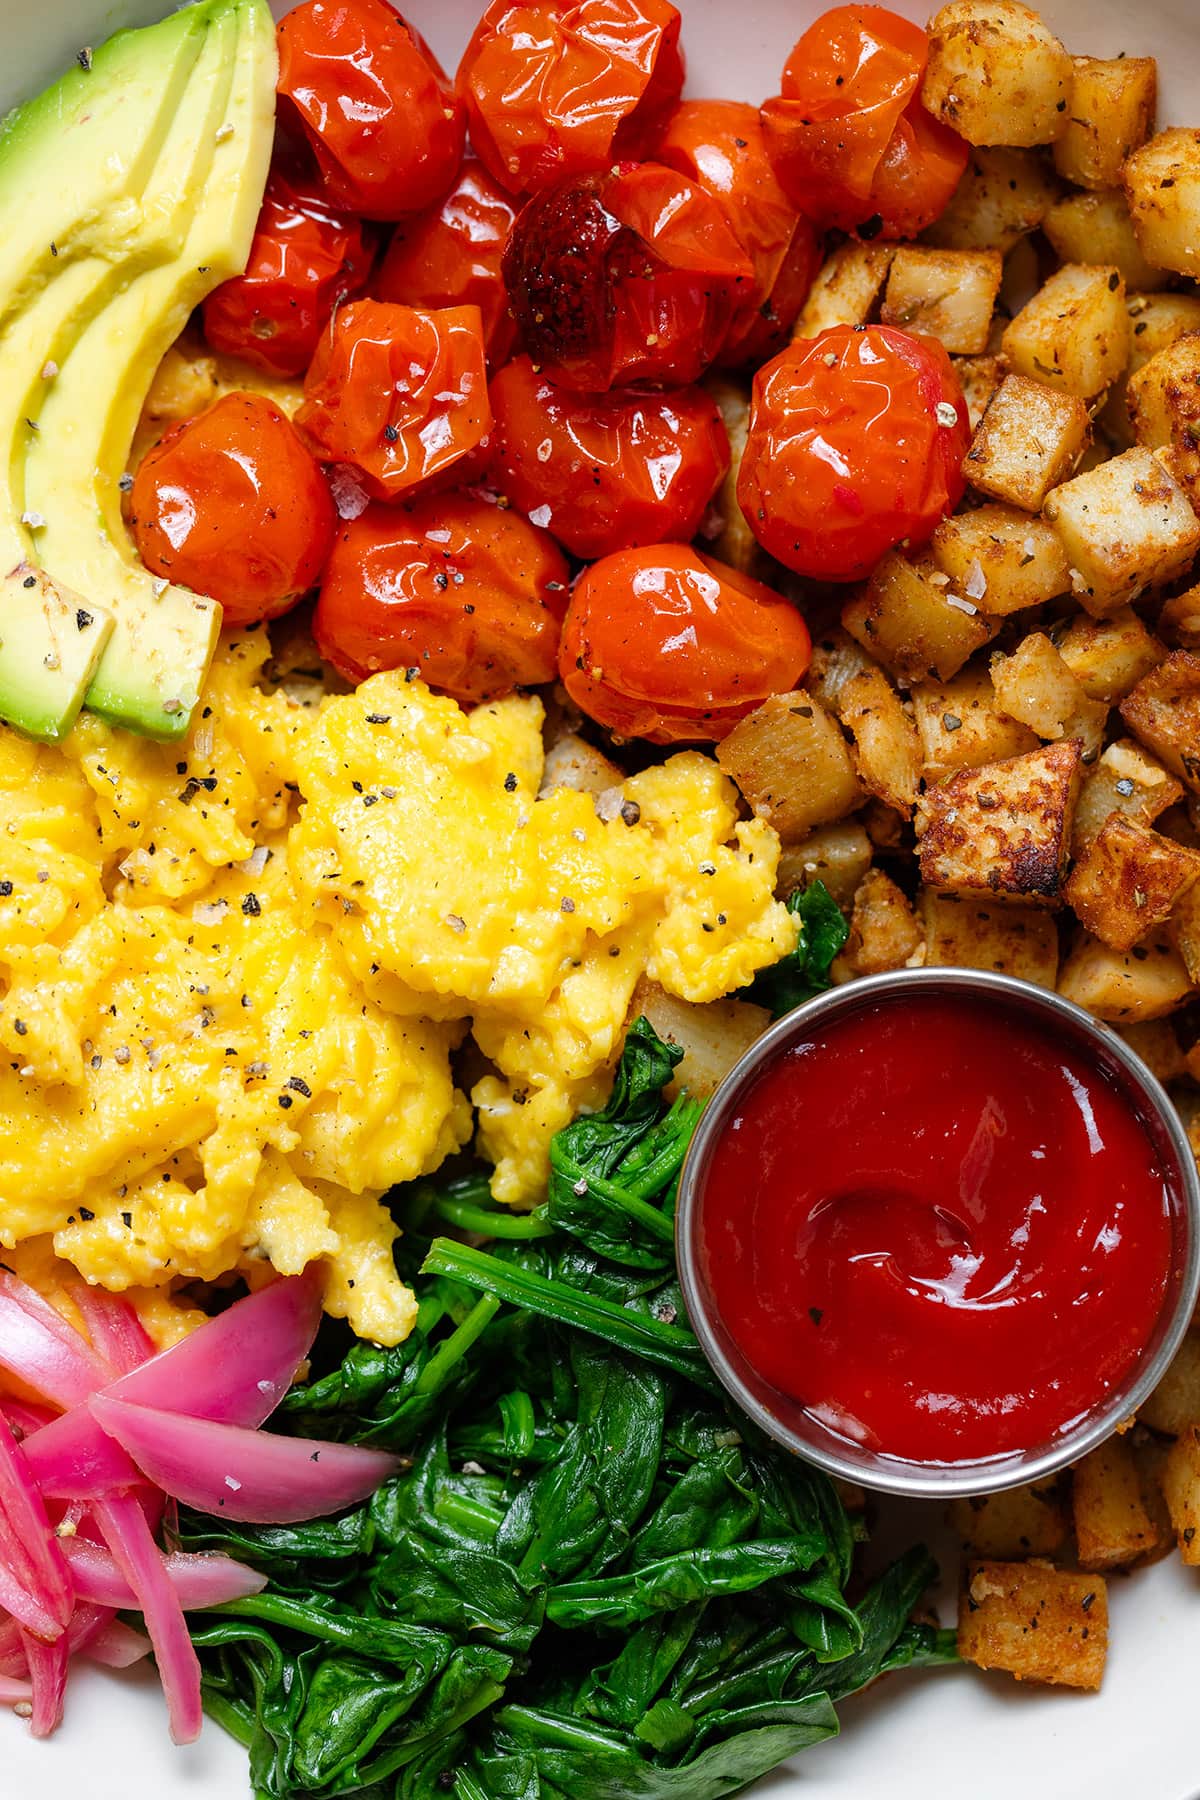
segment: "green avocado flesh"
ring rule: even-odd
[[[78,68],[9,117],[0,134],[0,458],[0,717],[37,738],[55,742],[68,732],[82,703],[120,724],[163,739],[186,732],[221,623],[219,606],[184,589],[156,582],[141,565],[121,515],[121,482],[141,408],[159,361],[203,296],[245,265],[265,182],[274,125],[275,35],[265,0],[204,0],[156,26],[120,34],[96,51],[90,71]]]

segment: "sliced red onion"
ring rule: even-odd
[[[0,1423],[0,1554],[5,1554],[14,1577],[43,1603],[62,1629],[69,1623],[74,1607],[75,1593],[71,1575],[47,1515],[43,1497],[32,1476],[28,1464],[6,1423]],[[5,1536],[12,1538],[14,1548],[4,1551]]]
[[[19,1441],[40,1429],[58,1415],[53,1409],[5,1397],[0,1399],[0,1417],[6,1420]]]
[[[89,1660],[101,1665],[115,1669],[127,1668],[150,1655],[153,1647],[148,1637],[114,1618],[108,1617],[106,1609],[96,1609],[105,1614],[104,1620],[79,1644],[79,1652]]]
[[[63,1414],[22,1442],[21,1452],[31,1473],[46,1498],[69,1501],[94,1499],[143,1485],[143,1477],[124,1451],[101,1428],[83,1405]]]
[[[184,1609],[197,1610],[257,1594],[267,1586],[267,1577],[220,1553],[177,1553],[164,1555],[164,1565]],[[137,1600],[109,1550],[79,1535],[64,1544],[77,1592],[81,1600],[122,1610],[136,1609]]]
[[[0,1705],[10,1705],[27,1704],[32,1701],[32,1687],[28,1681],[0,1674]]]
[[[96,1501],[93,1516],[126,1582],[135,1595],[151,1641],[167,1701],[172,1739],[179,1744],[194,1742],[202,1724],[200,1668],[176,1591],[165,1569],[163,1558],[137,1501],[127,1495]]]
[[[34,1290],[7,1271],[0,1269],[0,1366],[43,1398],[64,1409],[83,1403],[91,1393],[111,1379],[109,1368],[71,1327]]]
[[[121,1376],[131,1372],[154,1356],[155,1348],[132,1305],[125,1299],[91,1287],[84,1282],[72,1286],[71,1296],[82,1317],[94,1350]]]
[[[69,1651],[65,1633],[49,1644],[25,1633],[24,1644],[28,1664],[32,1694],[30,1727],[33,1737],[44,1738],[52,1735],[62,1720],[68,1669]]]

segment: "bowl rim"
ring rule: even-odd
[[[876,1491],[922,1499],[946,1499],[995,1492],[1047,1478],[1096,1448],[1140,1408],[1166,1371],[1189,1326],[1200,1289],[1200,1170],[1180,1118],[1164,1087],[1116,1031],[1063,996],[1015,977],[984,970],[946,966],[893,971],[854,980],[818,995],[777,1020],[732,1067],[709,1100],[687,1152],[679,1178],[675,1241],[681,1291],[690,1324],[714,1373],[738,1408],[780,1445],[829,1474]],[[920,989],[938,989],[985,1003],[996,999],[1040,1017],[1052,1030],[1066,1028],[1094,1059],[1099,1051],[1116,1063],[1150,1117],[1158,1121],[1174,1156],[1178,1195],[1176,1229],[1183,1232],[1182,1258],[1169,1275],[1170,1285],[1149,1344],[1131,1366],[1128,1379],[1082,1419],[1049,1444],[996,1456],[952,1463],[916,1462],[858,1446],[813,1419],[812,1437],[793,1430],[743,1378],[722,1342],[700,1273],[696,1234],[701,1186],[714,1147],[738,1098],[764,1066],[835,1016]]]

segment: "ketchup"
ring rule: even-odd
[[[1174,1247],[1171,1180],[1127,1085],[1012,1005],[922,993],[867,1003],[776,1056],[749,1085],[713,1152],[698,1194],[699,1275],[734,1353],[769,1406],[784,1396],[833,1431],[878,1453],[934,1464],[988,1458],[1046,1443],[1095,1407],[1127,1374],[1151,1336],[1164,1301]]]

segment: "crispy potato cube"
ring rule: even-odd
[[[971,666],[946,684],[924,683],[913,689],[911,698],[923,755],[923,771],[926,781],[935,782],[957,770],[1006,760],[1038,747],[1035,733],[999,712],[988,669]]]
[[[706,552],[730,567],[770,584],[775,565],[754,536],[737,499],[737,485],[749,429],[750,395],[746,385],[727,375],[714,373],[705,378],[704,385],[719,409],[729,439],[731,463],[715,497],[715,507],[721,522],[720,533],[704,545]]]
[[[863,808],[860,815],[863,826],[875,850],[886,853],[898,853],[906,848],[904,838],[904,822],[898,813],[877,798],[871,797]]]
[[[1127,298],[1127,308],[1131,321],[1131,349],[1128,373],[1133,374],[1155,355],[1187,332],[1200,329],[1200,295],[1180,293],[1130,293]]]
[[[559,790],[573,790],[598,795],[620,785],[624,779],[624,772],[610,759],[575,733],[568,733],[558,739],[546,752],[539,797],[544,797]]]
[[[1039,510],[1049,492],[1073,471],[1088,441],[1090,429],[1088,411],[1083,399],[1017,373],[1003,379],[984,415],[965,460],[964,471],[970,484],[980,491],[1032,513]]]
[[[1193,988],[1185,965],[1165,931],[1158,931],[1126,953],[1115,951],[1085,932],[1070,949],[1059,972],[1058,992],[1102,1020],[1116,1024],[1135,1023],[1164,1017],[1188,1000]]]
[[[1031,633],[1007,656],[999,654],[991,659],[991,676],[998,706],[1002,712],[1033,729],[1041,739],[1078,738],[1086,761],[1095,758],[1101,747],[1109,710],[1106,703],[1089,698],[1049,638],[1042,633]]]
[[[836,715],[840,714],[843,692],[850,681],[861,673],[878,668],[878,664],[867,654],[859,643],[844,631],[836,627],[821,634],[814,643],[811,662],[805,678],[806,688],[814,694],[825,708]]]
[[[978,428],[984,413],[1003,377],[1004,369],[1000,357],[991,355],[952,357],[953,367],[967,405],[970,425],[973,432]]]
[[[1176,946],[1194,983],[1200,984],[1200,884],[1194,884],[1185,891],[1177,902],[1172,914],[1171,931]]]
[[[1130,608],[1123,608],[1099,621],[1083,615],[1075,616],[1064,631],[1055,635],[1056,645],[1065,664],[1089,696],[1112,704],[1123,698],[1148,671],[1164,659],[1165,649]]]
[[[923,234],[923,241],[944,248],[1010,251],[1020,240],[1039,226],[1060,190],[1052,170],[1036,151],[997,147],[973,149],[964,175],[942,214]]]
[[[842,609],[841,621],[846,632],[903,681],[917,681],[931,675],[945,681],[957,673],[973,652],[989,640],[994,628],[971,602],[950,594],[948,588],[930,581],[927,574],[893,550],[881,558],[864,589]]]
[[[951,0],[928,22],[929,53],[921,97],[926,108],[972,144],[1032,146],[1053,142],[1064,130],[1072,80],[1072,58],[1037,13],[1014,0]]]
[[[1066,886],[1066,899],[1088,931],[1115,951],[1126,952],[1169,917],[1178,901],[1200,876],[1200,857],[1158,833],[1118,812],[1111,815],[1099,831],[1083,845]]]
[[[855,818],[817,828],[798,844],[782,848],[777,872],[776,895],[785,899],[796,889],[804,889],[819,879],[840,907],[849,910],[855,894],[872,861],[873,847],[863,825]]]
[[[907,964],[921,942],[921,933],[907,898],[896,884],[880,869],[872,868],[867,873],[855,897],[847,945],[835,960],[833,974],[836,982],[902,968]]]
[[[1183,1562],[1190,1567],[1200,1565],[1200,1425],[1190,1422],[1181,1432],[1167,1457],[1163,1472],[1163,1491]]]
[[[1187,1072],[1186,1060],[1171,1020],[1163,1018],[1118,1028],[1118,1034],[1150,1070],[1157,1079],[1165,1084],[1181,1079]]]
[[[855,741],[855,761],[861,782],[868,791],[907,818],[911,816],[920,782],[922,759],[915,723],[886,675],[877,667],[855,674],[842,689],[838,716]]]
[[[1003,351],[1014,371],[1087,400],[1101,394],[1124,369],[1129,357],[1131,333],[1121,272],[1115,266],[1072,263],[1059,268],[1010,322],[1003,334]]]
[[[1200,586],[1195,586],[1167,601],[1160,611],[1157,623],[1160,634],[1172,646],[1190,651],[1200,651]]]
[[[1121,716],[1136,738],[1158,757],[1167,768],[1193,790],[1200,793],[1200,656],[1178,649],[1146,674],[1120,704]]]
[[[1072,1504],[1080,1567],[1088,1571],[1101,1571],[1130,1564],[1156,1549],[1159,1536],[1144,1499],[1140,1471],[1130,1443],[1119,1435],[1108,1440],[1074,1466],[1072,1488]]]
[[[1108,1632],[1107,1593],[1103,1577],[1056,1570],[1041,1562],[969,1562],[965,1565],[958,1619],[958,1647],[961,1658],[982,1668],[1004,1670],[1019,1679],[1091,1690],[1100,1689],[1104,1669]]]
[[[1055,532],[1044,522],[1014,507],[988,503],[973,511],[948,517],[935,529],[930,548],[936,567],[949,578],[952,590],[969,598],[988,616],[1001,616],[1046,602],[1070,590],[1070,576],[1065,554]]]
[[[798,317],[793,332],[793,338],[812,338],[833,325],[854,325],[866,323],[871,316],[888,275],[895,249],[893,245],[872,245],[852,241],[839,246],[828,258],[819,271]]]
[[[1066,179],[1083,188],[1101,190],[1117,187],[1125,158],[1144,143],[1154,125],[1157,95],[1157,66],[1154,58],[1136,57],[1106,59],[1079,56],[1073,57],[1073,83],[1065,128],[1053,146],[1055,168]]]
[[[1138,445],[1169,452],[1163,460],[1194,503],[1200,500],[1200,330],[1185,332],[1143,364],[1127,383],[1127,403],[1133,432]]]
[[[927,886],[967,896],[1022,900],[1035,904],[1057,904],[1065,872],[1073,816],[1082,774],[1080,744],[1072,740],[1047,745],[1007,761],[957,773],[924,794],[921,805],[926,824],[919,845],[921,876]]]
[[[1118,814],[1148,826],[1180,798],[1183,788],[1161,765],[1148,756],[1132,739],[1121,739],[1109,746],[1086,776],[1076,811],[1071,853],[1078,856],[1084,843],[1097,833],[1111,815]]]
[[[863,795],[849,748],[837,722],[810,692],[800,691],[772,697],[740,723],[717,747],[717,761],[739,788],[755,815],[768,821],[786,844],[800,842],[814,827],[843,817],[861,803]]]
[[[1047,498],[1043,514],[1059,534],[1071,566],[1073,590],[1088,612],[1101,617],[1120,608],[1148,587],[1170,581],[1184,572],[1200,548],[1200,522],[1182,489],[1149,451],[1139,446],[1055,488]]]
[[[659,985],[643,977],[638,983],[631,1000],[630,1019],[644,1015],[664,1041],[682,1048],[684,1055],[674,1072],[667,1091],[670,1098],[685,1088],[696,1098],[707,1098],[772,1021],[769,1010],[734,997],[700,1004],[686,1002],[666,993]]]
[[[1061,261],[1076,264],[1106,264],[1118,268],[1128,290],[1150,293],[1166,286],[1172,278],[1169,272],[1155,268],[1146,258],[1137,239],[1123,192],[1118,189],[1104,192],[1070,193],[1055,203],[1043,221],[1043,231]]]
[[[1168,1370],[1140,1410],[1139,1420],[1156,1431],[1178,1437],[1192,1424],[1200,1420],[1200,1331],[1193,1329],[1185,1335]]]
[[[999,251],[944,250],[932,247],[900,244],[894,255],[881,310],[882,323],[936,337],[948,351],[976,355],[985,349],[1002,274],[1002,258]]]
[[[1200,130],[1173,128],[1154,135],[1127,158],[1121,173],[1137,237],[1147,259],[1156,266],[1192,276],[1200,275]]]
[[[948,1511],[949,1523],[971,1556],[1014,1561],[1026,1556],[1047,1556],[1061,1548],[1067,1536],[1066,1511],[1058,1484],[1054,1480],[1014,1488],[996,1493],[951,1501]]]
[[[1017,977],[1053,990],[1056,984],[1059,956],[1058,932],[1052,915],[1040,908],[966,900],[957,895],[924,888],[919,892],[917,912],[925,933],[925,966],[981,968]]]

